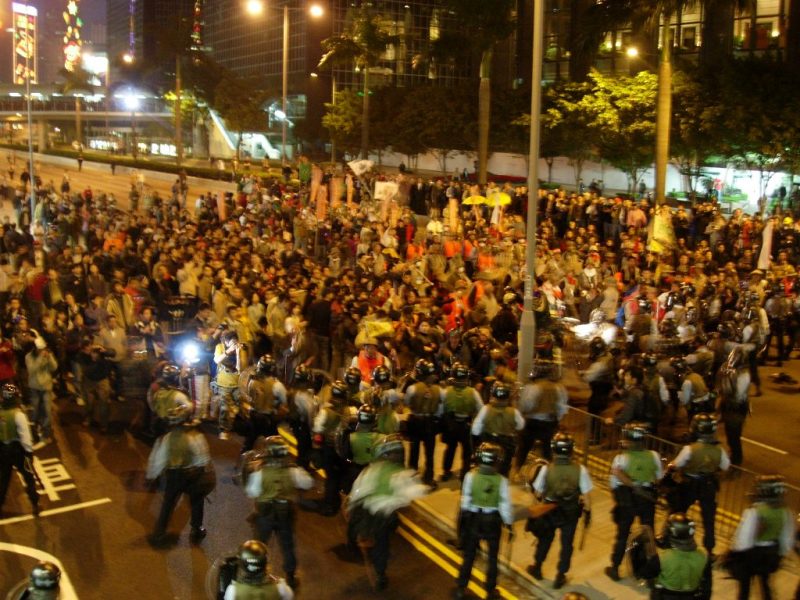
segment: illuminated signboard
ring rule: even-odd
[[[81,48],[82,44],[81,31],[83,24],[82,20],[79,15],[79,0],[68,0],[66,9],[62,14],[65,24],[65,34],[63,38],[64,48],[64,68],[68,71],[74,71],[76,67],[80,65],[81,59]]]
[[[15,2],[12,6],[13,36],[13,76],[15,84],[24,84],[29,76],[31,83],[36,83],[38,79],[37,69],[36,24],[38,12],[35,7]]]

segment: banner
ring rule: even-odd
[[[767,222],[762,233],[762,245],[757,265],[757,268],[766,272],[769,269],[772,251],[772,245],[775,220],[771,217]]]
[[[676,241],[674,232],[671,221],[671,215],[668,207],[662,207],[654,216],[648,242],[647,249],[653,252],[659,253],[672,248],[676,245]]]
[[[384,181],[375,182],[375,187],[374,198],[378,200],[392,201],[396,197],[399,191],[399,187],[396,182]]]
[[[361,159],[348,162],[348,165],[355,174],[355,175],[359,177],[367,172],[373,168],[374,162],[370,160],[365,159]]]
[[[24,84],[29,76],[31,83],[38,83],[36,33],[36,25],[38,13],[37,9],[33,6],[15,2],[12,6],[13,36],[13,83],[18,84]]]

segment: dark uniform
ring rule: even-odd
[[[615,501],[612,516],[617,526],[617,534],[611,557],[611,566],[606,569],[606,574],[615,581],[620,579],[618,569],[624,556],[629,534],[634,521],[638,518],[642,526],[654,527],[655,511],[657,496],[655,485],[662,475],[661,460],[657,452],[644,449],[642,445],[649,427],[646,423],[628,423],[622,431],[628,445],[627,449],[615,457],[612,462],[611,486]]]
[[[486,540],[488,548],[485,588],[487,592],[487,598],[497,598],[496,587],[498,569],[497,564],[501,533],[503,523],[510,528],[513,523],[513,517],[508,480],[496,471],[504,452],[499,445],[484,441],[475,453],[478,466],[467,474],[463,481],[461,499],[460,537],[463,548],[463,559],[457,580],[456,598],[464,598],[471,575],[473,565],[481,540]]]
[[[670,548],[659,554],[660,571],[651,593],[651,600],[667,600],[710,599],[711,563],[705,553],[697,548],[694,539],[694,524],[682,513],[674,513],[668,517],[667,528]]]
[[[452,367],[454,383],[446,388],[444,395],[444,408],[443,439],[446,445],[443,461],[443,474],[440,480],[447,481],[452,477],[451,469],[457,448],[461,445],[461,479],[469,472],[472,450],[472,446],[470,429],[472,420],[482,408],[483,404],[477,391],[473,387],[467,385],[468,371],[463,364],[458,363]]]
[[[728,456],[715,440],[716,423],[711,415],[702,413],[692,418],[691,431],[700,439],[683,447],[670,466],[671,470],[678,469],[681,475],[678,493],[670,507],[673,512],[685,513],[696,501],[700,503],[704,530],[703,545],[711,555],[715,545],[715,520],[717,504],[716,497],[718,489],[718,473],[729,469],[730,463]]]
[[[546,558],[555,536],[556,530],[560,530],[561,551],[558,563],[558,573],[554,582],[554,589],[560,589],[566,582],[566,574],[570,567],[574,539],[582,512],[585,511],[588,523],[590,505],[588,499],[588,495],[592,488],[592,482],[587,470],[582,466],[571,461],[571,457],[574,447],[574,441],[570,435],[559,433],[552,440],[555,463],[542,467],[539,471],[532,485],[534,493],[544,502],[555,504],[555,508],[542,517],[544,521],[536,532],[538,540],[534,557],[534,564],[529,566],[527,570],[536,579],[543,579],[541,567]]]
[[[745,368],[742,350],[737,347],[731,353],[726,363],[720,368],[717,379],[718,396],[716,409],[719,413],[725,430],[726,438],[731,454],[731,463],[735,465],[741,465],[743,461],[743,450],[741,441],[744,423],[749,414],[749,402],[748,393],[751,380],[749,370]]]
[[[443,392],[439,385],[430,381],[434,377],[435,367],[433,363],[424,359],[420,359],[415,366],[419,380],[408,387],[405,393],[405,404],[410,410],[406,433],[410,442],[409,465],[411,469],[417,470],[419,461],[420,445],[424,445],[425,459],[425,469],[423,475],[423,482],[430,485],[434,483],[434,455],[436,438],[441,411]]]
[[[247,483],[247,495],[254,498],[256,512],[253,524],[257,539],[267,544],[273,532],[277,534],[283,554],[283,566],[287,581],[292,588],[295,583],[296,559],[294,547],[294,533],[293,529],[294,515],[293,505],[296,495],[295,489],[310,489],[313,485],[313,479],[305,470],[289,466],[289,451],[285,441],[279,435],[267,438],[263,452],[263,463],[261,468],[250,476]]]
[[[608,407],[609,397],[614,385],[614,361],[613,356],[606,352],[606,343],[600,338],[594,338],[590,343],[590,357],[593,361],[589,368],[581,374],[590,386],[591,393],[587,407],[588,412],[597,416],[601,415]],[[602,420],[598,419],[592,419],[592,427],[590,443],[595,444],[600,442]]]
[[[2,389],[2,408],[0,408],[0,510],[2,510],[10,482],[12,473],[14,469],[22,476],[29,499],[35,516],[39,515],[39,495],[37,491],[33,468],[32,439],[30,425],[25,414],[19,407],[19,393],[16,386],[12,384],[5,384]]]
[[[338,512],[341,504],[340,492],[344,475],[345,463],[337,451],[336,446],[337,432],[343,425],[343,412],[346,407],[347,397],[346,383],[337,380],[331,387],[330,400],[318,413],[313,424],[313,444],[315,451],[320,453],[322,466],[325,470],[326,476],[324,484],[324,493],[322,513],[328,515],[332,515]]]

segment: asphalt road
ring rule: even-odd
[[[56,443],[37,452],[38,467],[50,498],[42,503],[43,515],[34,520],[20,481],[13,481],[0,523],[0,599],[25,577],[36,560],[25,553],[46,552],[62,561],[69,581],[80,598],[206,599],[207,574],[217,558],[234,553],[238,545],[252,534],[245,520],[253,505],[230,480],[240,443],[237,437],[225,442],[218,440],[209,425],[209,439],[219,482],[206,507],[206,525],[210,533],[201,545],[193,548],[188,541],[188,503],[180,504],[169,527],[176,544],[164,550],[153,550],[145,541],[160,506],[161,494],[146,489],[143,472],[150,447],[124,430],[119,422],[107,435],[82,427],[75,405],[62,403],[56,422]],[[372,591],[368,573],[359,554],[348,552],[343,544],[345,527],[342,516],[324,518],[312,509],[320,495],[321,486],[304,494],[297,520],[299,598],[404,599],[449,597],[455,581],[441,566],[448,561],[437,555],[436,548],[403,527],[392,539],[392,558],[388,569],[389,589],[380,593]],[[280,551],[276,540],[271,543],[272,572],[282,576]],[[130,408],[123,405],[117,405],[116,415],[130,414]]]

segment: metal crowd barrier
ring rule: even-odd
[[[616,425],[606,425],[603,418],[571,406],[561,422],[560,429],[571,434],[575,440],[576,454],[588,470],[596,486],[608,489],[610,485],[609,480],[611,461],[621,450],[622,428]],[[730,542],[734,535],[742,513],[751,503],[751,495],[755,480],[759,474],[747,469],[732,465],[727,473],[721,475],[717,502],[716,533],[718,542]],[[647,436],[645,447],[656,451],[667,463],[675,458],[683,445],[653,436]],[[786,502],[790,509],[796,512],[800,507],[800,488],[789,485],[787,489]],[[703,527],[698,504],[689,512],[699,527]],[[662,518],[666,516],[668,509],[665,499],[661,498],[658,503]]]

